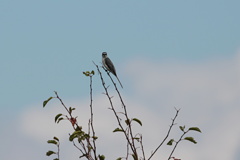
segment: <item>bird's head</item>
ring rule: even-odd
[[[102,57],[105,58],[107,57],[107,52],[102,52]]]

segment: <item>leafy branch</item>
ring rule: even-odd
[[[47,152],[46,153],[47,156],[50,156],[56,154],[57,156],[58,157],[53,160],[59,160],[60,158],[60,142],[58,138],[57,137],[53,137],[53,139],[52,140],[48,140],[47,143],[56,145],[57,147],[57,152],[52,151],[50,150]]]
[[[116,128],[113,132],[123,132],[128,143],[127,145],[129,145],[133,153],[132,156],[135,159],[133,160],[138,160],[137,148],[136,148],[131,124],[132,121],[138,121],[138,123],[142,124],[141,121],[135,118],[130,120],[128,116],[126,106],[118,89],[115,82],[113,80],[111,76],[107,70],[103,67],[102,67],[107,73],[115,87],[115,89],[117,92],[121,102],[124,110],[123,115],[124,115],[126,119],[125,122],[127,126],[127,128],[125,129],[122,124],[121,121],[121,119],[117,113],[116,109],[115,109],[112,101],[112,97],[110,96],[108,90],[108,86],[107,88],[101,72],[98,65],[97,65],[93,62],[95,65],[97,69],[101,79],[102,85],[105,91],[105,95],[107,96],[110,103],[111,108],[110,108],[113,112],[117,120],[118,124],[120,128]],[[129,131],[129,135],[128,133],[127,131]]]
[[[56,98],[54,99],[58,99],[67,112],[67,115],[60,113],[55,116],[55,123],[58,123],[63,120],[68,120],[71,124],[73,128],[74,132],[71,134],[69,134],[69,141],[71,141],[72,142],[74,147],[78,149],[81,153],[82,154],[80,158],[84,157],[90,160],[97,160],[96,143],[97,138],[95,132],[93,124],[93,120],[92,93],[92,76],[94,75],[94,71],[90,72],[89,71],[85,72],[82,73],[89,77],[90,77],[90,113],[91,113],[90,117],[91,117],[88,124],[89,128],[87,133],[82,130],[82,126],[79,125],[77,121],[77,117],[73,117],[73,112],[76,108],[68,107],[66,106],[56,91],[54,92],[56,96],[55,97],[51,97],[44,101],[43,103],[43,107],[45,107],[50,100]],[[74,142],[74,139],[77,139],[79,146]]]
[[[179,113],[180,109],[176,109],[175,107],[176,113],[173,119],[172,118],[172,122],[167,133],[167,134],[163,140],[159,145],[150,156],[148,159],[149,160],[153,157],[153,156],[159,149],[164,143],[167,139],[171,131],[173,126],[175,125],[175,121]]]
[[[176,120],[178,116],[180,109],[175,108],[176,112],[168,129],[166,135],[156,148],[151,153],[147,159],[146,152],[144,148],[143,139],[143,135],[140,133],[135,133],[132,126],[133,123],[136,123],[142,126],[142,121],[137,118],[130,118],[127,111],[127,107],[118,88],[111,75],[104,67],[101,68],[106,72],[112,83],[119,99],[122,107],[121,112],[117,112],[116,106],[113,105],[113,98],[110,93],[109,86],[107,86],[100,70],[100,67],[93,62],[96,67],[98,73],[104,90],[104,93],[109,101],[110,107],[109,109],[113,112],[118,125],[113,131],[114,132],[124,133],[123,134],[126,141],[126,156],[117,158],[117,160],[128,159],[132,158],[134,160],[151,160],[156,153],[163,146],[170,135],[172,131],[174,125],[176,125]],[[93,94],[92,78],[95,73],[94,71],[87,71],[82,73],[90,79],[90,105],[89,103],[90,111],[90,117],[88,123],[88,128],[86,132],[83,131],[82,126],[78,125],[77,117],[73,115],[75,108],[71,107],[67,107],[59,96],[55,90],[55,97],[50,97],[42,103],[44,108],[47,105],[49,101],[53,99],[57,99],[65,109],[67,113],[66,115],[60,113],[55,116],[55,123],[58,123],[63,120],[68,120],[73,128],[73,132],[69,136],[69,140],[73,145],[81,154],[80,159],[85,158],[89,160],[105,160],[105,155],[97,155],[97,148],[96,141],[98,138],[95,131],[94,127]],[[178,140],[170,139],[167,144],[171,146],[173,145],[173,149],[169,155],[168,160],[172,159],[177,160],[181,160],[174,157],[172,157],[177,147],[181,141],[186,140],[191,142],[195,144],[197,143],[193,137],[188,137],[185,135],[191,131],[202,132],[198,127],[191,127],[186,130],[184,125],[179,127],[182,133]],[[53,160],[59,160],[60,143],[57,137],[54,137],[53,140],[49,140],[48,143],[56,145],[58,149],[56,152],[52,151],[49,151],[45,154],[48,156],[56,154],[58,156]]]
[[[201,133],[201,130],[197,127],[191,127],[187,130],[185,132],[185,126],[179,126],[180,130],[183,132],[179,139],[176,141],[174,139],[170,139],[170,141],[166,144],[168,145],[172,145],[175,141],[175,144],[172,151],[169,156],[168,159],[169,160],[171,159],[174,152],[178,145],[181,141],[186,140],[191,142],[195,144],[197,143],[193,137],[188,137],[182,138],[190,131],[196,131]]]

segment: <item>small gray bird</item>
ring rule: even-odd
[[[123,88],[123,87],[120,81],[117,76],[115,68],[111,60],[108,58],[107,53],[108,52],[103,52],[102,55],[102,62],[105,68],[109,71],[114,75],[115,75],[119,82],[122,88]]]

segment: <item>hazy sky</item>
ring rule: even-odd
[[[198,126],[205,132],[201,134],[193,134],[198,138],[199,144],[195,145],[186,143],[178,154],[184,160],[190,158],[197,160],[204,159],[238,160],[240,148],[239,108],[240,88],[240,23],[239,19],[240,11],[240,1],[236,0],[186,0],[182,1],[156,0],[147,1],[139,0],[127,0],[115,1],[105,0],[93,1],[33,0],[0,0],[0,71],[1,77],[0,92],[1,96],[0,105],[2,114],[0,120],[1,130],[0,159],[10,159],[31,160],[50,159],[44,155],[47,150],[46,140],[54,136],[47,125],[55,126],[53,119],[57,111],[57,103],[46,109],[42,109],[42,101],[53,95],[53,91],[57,90],[64,100],[74,105],[88,104],[89,89],[89,79],[82,75],[82,71],[91,70],[96,70],[92,62],[101,63],[101,52],[106,51],[114,63],[124,88],[122,92],[132,111],[140,114],[150,125],[156,121],[164,127],[168,126],[170,118],[174,115],[174,107],[182,108],[180,122]],[[103,91],[97,74],[94,78],[94,85],[96,100],[105,110],[98,113],[108,114],[106,98],[101,94]],[[104,135],[101,127],[97,126],[103,136],[112,136],[112,132]],[[106,145],[102,147],[103,152],[112,148]],[[99,114],[99,122],[110,122],[102,118]],[[145,135],[154,137],[148,129]],[[114,124],[109,124],[110,132],[114,128]],[[78,159],[78,154],[71,158]],[[65,138],[68,133],[61,135]],[[155,142],[154,138],[148,141]],[[13,154],[9,154],[10,149]]]

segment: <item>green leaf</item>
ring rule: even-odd
[[[84,72],[82,73],[86,76],[91,76],[95,74],[94,70],[92,70],[91,72],[89,71]]]
[[[58,123],[65,118],[62,117],[58,119],[57,123]]]
[[[134,138],[132,138],[138,141],[138,143],[140,138],[136,137]]]
[[[53,139],[58,141],[60,140],[56,137],[53,137]]]
[[[70,115],[74,109],[75,111],[75,108],[69,107],[69,109]]]
[[[122,160],[122,158],[120,157],[115,160]]]
[[[103,155],[99,155],[98,158],[99,156],[99,160],[105,160],[105,156]]]
[[[91,73],[88,71],[82,73],[84,74],[84,75],[88,77],[89,77],[92,72]]]
[[[81,125],[80,128],[78,125],[77,128],[76,127],[75,131],[81,131],[82,129]]]
[[[57,143],[57,141],[53,140],[48,140],[47,143],[54,144],[56,145]]]
[[[74,131],[72,134],[71,136],[70,134],[69,141],[73,141],[73,139],[79,137],[83,137],[84,138],[83,134],[85,133],[82,131]]]
[[[124,132],[122,129],[118,128],[117,128],[112,132]]]
[[[78,142],[81,143],[79,142],[86,140],[84,139],[88,139],[91,137],[87,134],[86,134],[82,131],[76,133],[74,133],[78,135],[75,137],[78,137]]]
[[[82,73],[86,76],[89,76],[89,71],[85,72]]]
[[[55,116],[55,123],[56,123],[59,117],[63,115],[61,113]]]
[[[90,138],[89,134],[84,134],[85,139],[86,138]]]
[[[184,132],[185,126],[179,126],[180,130]]]
[[[126,121],[125,119],[125,123],[128,125],[130,125],[130,120],[128,118]]]
[[[55,160],[60,160],[58,158],[54,158],[56,159],[52,159]]]
[[[79,143],[82,143],[80,142],[85,140],[85,138],[83,137],[79,137],[78,140]]]
[[[49,98],[43,102],[43,107],[47,106],[45,105],[54,97],[51,97]]]
[[[166,144],[168,145],[172,145],[172,144],[174,141],[174,139],[170,139],[168,143]]]
[[[138,119],[137,118],[133,118],[132,120],[137,122],[138,123],[142,126],[142,122]]]
[[[96,136],[91,137],[95,140],[97,140],[99,138]]]
[[[194,139],[193,137],[185,137],[184,140],[187,140],[195,144],[197,143]]]
[[[77,136],[78,135],[72,134],[71,136],[70,134],[69,141],[73,141]]]
[[[45,154],[48,156],[52,155],[53,154],[57,154],[53,151],[49,151]]]
[[[192,127],[188,129],[191,130],[196,131],[201,133],[201,130],[197,127]]]

